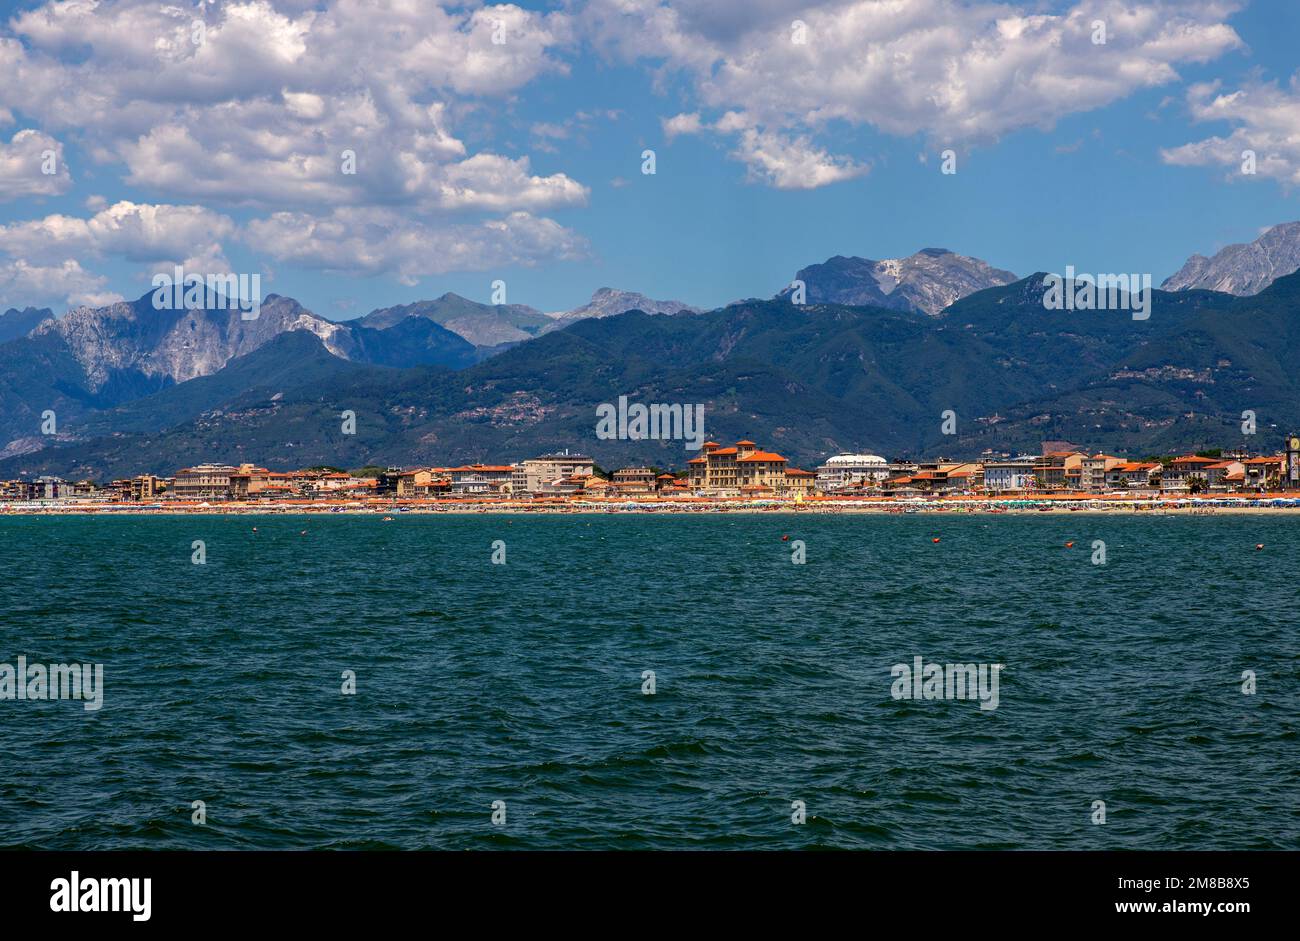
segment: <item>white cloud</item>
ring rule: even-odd
[[[360,276],[395,273],[403,283],[411,284],[422,277],[456,271],[483,271],[512,266],[531,266],[552,260],[577,260],[587,256],[586,241],[552,220],[521,212],[477,223],[454,223],[431,227],[389,210],[343,208],[321,217],[299,212],[280,212],[247,224],[246,239],[254,249],[280,261],[325,271]]]
[[[1221,121],[1236,126],[1227,136],[1214,136],[1161,151],[1165,163],[1184,166],[1219,166],[1228,169],[1228,179],[1251,179],[1242,172],[1244,151],[1254,151],[1256,176],[1278,180],[1288,185],[1300,184],[1300,73],[1296,73],[1286,89],[1275,83],[1254,82],[1232,92],[1222,92],[1218,83],[1199,83],[1189,89],[1187,99],[1192,117],[1197,121]]]
[[[833,156],[812,144],[808,137],[787,138],[779,134],[748,129],[742,132],[739,143],[733,155],[748,166],[750,179],[768,183],[779,189],[812,189],[864,175],[870,168],[846,158]]]
[[[31,129],[17,131],[8,145],[0,139],[0,201],[25,197],[59,195],[71,188],[72,182],[63,154],[62,144],[44,133]]]
[[[146,265],[185,263],[206,270],[229,271],[228,263],[224,262],[221,241],[235,233],[235,225],[229,218],[200,206],[152,205],[121,201],[86,218],[55,214],[38,219],[0,226],[0,251],[28,261],[56,262],[74,255],[121,259]]]
[[[0,295],[8,306],[58,307],[101,306],[121,300],[121,296],[107,290],[107,279],[83,269],[77,261],[69,260],[51,266],[34,266],[23,259],[9,262],[0,262]]]
[[[784,169],[793,162],[824,183],[854,176],[852,161],[820,152],[810,140],[833,122],[871,127],[899,137],[921,134],[942,145],[986,142],[1022,127],[1050,128],[1060,117],[1101,107],[1142,89],[1178,80],[1176,65],[1207,61],[1243,45],[1225,19],[1242,5],[1234,0],[1081,0],[1058,15],[1021,12],[1022,4],[936,0],[837,0],[819,3],[770,1],[742,4],[640,0],[593,0],[585,24],[594,41],[610,55],[629,60],[646,60],[689,77],[700,105],[727,114],[711,125],[713,132],[741,135],[735,154],[777,186],[795,182]],[[664,122],[668,136],[695,127],[688,114]],[[1108,24],[1105,44],[1094,44],[1092,22],[1099,19]],[[806,43],[793,42],[792,22],[797,19],[806,25]]]
[[[74,129],[98,160],[125,164],[127,182],[168,199],[199,199],[272,208],[415,204],[416,211],[494,207],[511,210],[583,204],[587,190],[562,173],[538,176],[491,153],[471,154],[451,129],[450,101],[463,110],[472,99],[508,96],[541,75],[568,69],[557,53],[573,41],[568,13],[539,13],[508,4],[465,9],[421,0],[333,0],[321,8],[259,0],[221,4],[202,12],[145,0],[46,4],[12,18],[9,28],[27,44],[0,36],[0,106],[19,108],[49,128]],[[343,151],[357,154],[357,174],[343,173]],[[469,178],[473,195],[461,196]]]
[[[662,125],[665,137],[670,141],[679,135],[698,134],[703,129],[700,115],[697,111],[693,113],[681,113],[670,118],[662,119]]]

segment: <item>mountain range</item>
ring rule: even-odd
[[[638,461],[679,468],[692,455],[678,442],[595,440],[595,407],[616,400],[704,404],[706,434],[720,441],[749,437],[805,466],[843,449],[915,456],[973,456],[983,451],[1037,451],[1044,440],[1068,440],[1082,447],[1139,455],[1254,442],[1240,437],[1241,412],[1256,411],[1263,448],[1300,418],[1300,390],[1290,368],[1300,350],[1300,273],[1283,276],[1254,296],[1198,289],[1154,292],[1149,320],[1134,321],[1127,311],[1057,311],[1044,309],[1042,273],[1023,279],[945,250],[928,249],[888,263],[840,256],[799,271],[809,303],[794,305],[788,292],[703,313],[683,303],[640,301],[659,312],[615,311],[634,295],[602,289],[579,317],[481,305],[452,294],[338,323],[319,318],[288,297],[268,296],[256,322],[229,311],[155,311],[148,298],[48,319],[0,347],[0,478],[39,473],[106,479],[147,470],[164,474],[206,460],[285,466],[447,463],[514,460],[558,448],[585,449],[608,467]],[[45,409],[57,413],[57,434],[38,433]],[[957,435],[941,434],[941,412],[957,414]],[[341,433],[343,411],[356,414],[356,435]],[[527,339],[503,339],[497,328],[512,323]],[[935,312],[945,290],[961,296]],[[476,344],[452,327],[489,342]]]
[[[1300,268],[1300,221],[1272,226],[1251,243],[1229,245],[1209,258],[1198,254],[1192,255],[1180,270],[1163,282],[1162,289],[1169,290],[1206,289],[1238,295],[1257,294],[1279,277],[1293,273]]]
[[[994,268],[984,261],[957,254],[946,249],[927,248],[905,258],[878,261],[856,257],[835,256],[823,263],[802,269],[794,276],[805,285],[806,303],[829,303],[854,306],[873,306],[896,310],[919,311],[936,317],[958,299],[988,287],[1009,284],[1018,279],[1011,272]],[[779,296],[790,297],[794,290],[787,286]]]

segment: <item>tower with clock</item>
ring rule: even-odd
[[[1300,490],[1300,434],[1293,433],[1287,437],[1286,444],[1285,461],[1283,471],[1282,488],[1288,490]]]

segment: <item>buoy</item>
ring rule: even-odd
[[[304,536],[308,533],[306,532],[308,531],[304,530],[300,532],[300,535]]]
[[[1256,547],[1256,551],[1264,549],[1264,544],[1260,543],[1262,544],[1256,544],[1255,549]]]
[[[938,537],[934,537],[931,542],[936,543],[936,544],[940,542],[940,538]]]
[[[1065,547],[1068,548],[1073,548],[1074,544],[1074,542],[1073,541],[1069,541],[1065,543]]]
[[[782,541],[784,542],[789,541],[790,538],[788,534],[782,536]]]
[[[257,527],[253,527],[252,530],[252,532],[256,533],[258,531]]]

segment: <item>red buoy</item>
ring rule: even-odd
[[[940,542],[940,538],[938,537],[934,537],[931,542],[936,543],[936,544]]]

